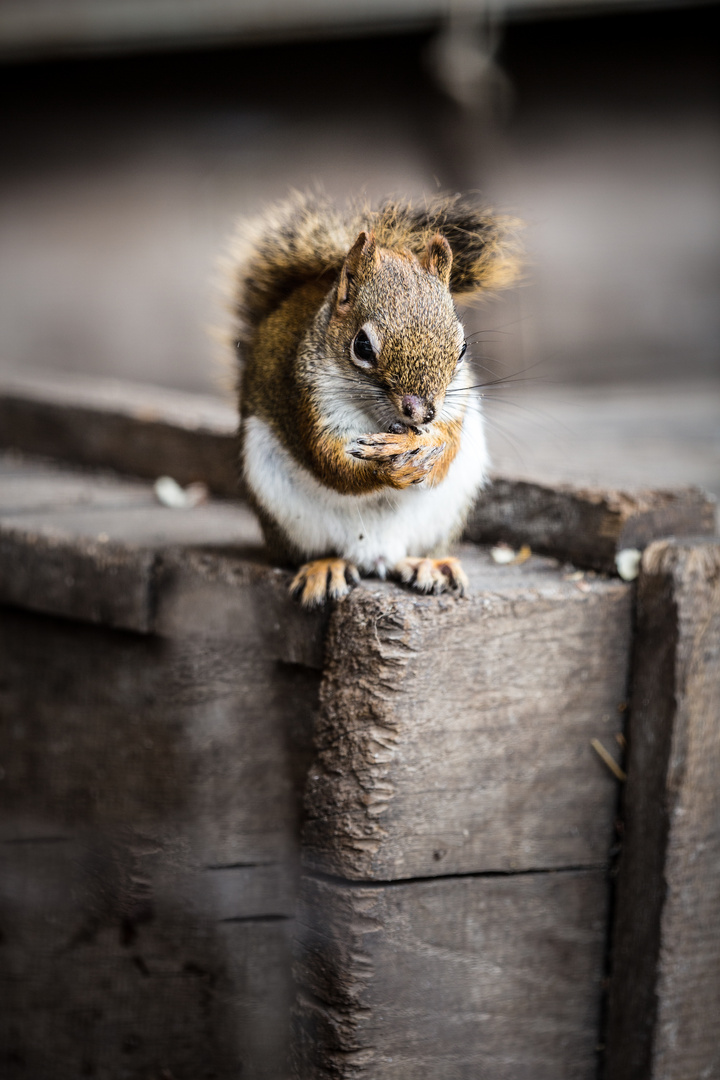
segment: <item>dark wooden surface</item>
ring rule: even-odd
[[[243,1073],[266,1080],[277,1080],[287,1074],[288,1022],[292,991],[288,974],[293,927],[292,908],[277,917],[264,901],[245,902],[246,889],[238,889],[236,906],[216,909],[209,901],[214,883],[168,865],[168,849],[147,836],[120,834],[112,848],[107,838],[75,832],[74,836],[5,840],[0,845],[3,870],[0,881],[4,960],[0,977],[0,1074],[6,1080],[74,1080],[87,1075],[105,1080],[158,1078],[234,1080]],[[208,870],[205,879],[222,875]]]
[[[114,1080],[119,1062],[132,1079],[248,1076],[279,1080],[289,1067],[290,936],[298,936],[295,1066],[298,1077],[580,1078],[595,1075],[609,890],[606,871],[614,838],[619,783],[590,747],[596,738],[616,757],[629,681],[633,587],[601,573],[579,574],[550,557],[502,567],[471,543],[460,551],[471,582],[467,597],[422,597],[394,584],[366,581],[329,613],[306,614],[288,598],[289,571],[268,565],[253,516],[242,504],[214,500],[192,511],[160,507],[148,483],[87,473],[10,454],[0,464],[0,605],[0,657],[1,851],[6,854],[1,919],[7,945],[2,1019],[8,1077],[93,1075]],[[628,790],[628,836],[619,896],[609,1043],[636,1065],[656,1070],[636,1076],[680,1080],[684,1060],[714,1076],[711,1037],[698,1018],[718,1000],[713,912],[718,910],[715,790],[718,704],[717,547],[651,546],[645,557],[634,695],[635,764]],[[643,544],[677,520],[705,529],[708,504],[696,496],[543,489],[538,499],[507,482],[527,529],[501,538],[568,553],[573,543],[608,564],[619,546]],[[307,874],[300,924],[295,921],[300,858]],[[120,438],[108,457],[127,465]]]
[[[615,555],[626,548],[644,549],[654,538],[669,535],[707,535],[715,532],[715,504],[702,490],[690,487],[670,491],[629,488],[625,490],[565,483],[551,484],[496,476],[486,492],[477,501],[467,525],[465,537],[480,543],[503,541],[517,547],[527,543],[534,551],[560,556],[577,565],[612,574],[616,572]]]
[[[165,388],[109,380],[49,374],[28,377],[4,375],[0,392],[0,445],[58,458],[98,469],[104,467],[151,479],[168,474],[183,484],[204,480],[216,494],[235,495],[238,489],[237,447],[235,436],[238,416],[233,405],[207,395],[188,394]]]
[[[4,964],[0,981],[2,1045],[10,1048],[0,1070],[4,1077],[159,1077],[166,1071],[176,1080],[247,1075],[273,1080],[286,1075],[291,985],[289,945],[293,932],[300,792],[307,764],[318,677],[311,668],[279,663],[252,625],[256,613],[241,602],[246,585],[236,586],[234,634],[226,638],[200,621],[173,638],[127,633],[0,608],[1,693],[0,855],[3,865],[0,903]],[[228,593],[227,583],[219,581],[215,591]]]
[[[561,887],[553,917],[582,923],[570,980],[551,975],[543,1031],[560,1047],[551,1061],[584,1070],[594,1054],[600,965],[595,923],[608,898],[602,869],[611,841],[616,782],[588,747],[591,736],[613,737],[625,688],[630,586],[597,576],[576,580],[549,558],[501,568],[471,544],[462,554],[472,586],[468,598],[418,596],[391,583],[365,582],[329,616],[304,613],[286,594],[290,574],[265,563],[247,509],[214,503],[191,511],[171,511],[155,504],[149,486],[9,458],[0,474],[0,537],[11,557],[0,583],[2,614],[3,714],[12,720],[1,729],[3,848],[11,853],[2,910],[11,963],[4,993],[15,1080],[24,1060],[41,1075],[52,1056],[59,1078],[92,1068],[110,1080],[115,1061],[125,1061],[132,1078],[165,1069],[177,1079],[201,1076],[202,1053],[220,1078],[242,1064],[257,1078],[282,1077],[289,1043],[290,962],[302,790],[307,787],[306,861],[351,876],[433,876],[476,869],[588,868],[557,875],[592,885]],[[481,899],[496,879],[479,879],[474,900],[445,876],[437,903],[457,928],[456,959],[444,972],[446,1000],[437,999],[435,1031],[453,1031],[457,1003],[450,989],[461,973],[484,971],[480,941],[498,933],[498,911],[511,936],[541,934],[540,901],[522,899],[536,874],[510,874],[499,909]],[[470,1017],[462,1031],[462,1052],[423,1044],[425,1020],[407,998],[407,1063],[488,1061],[485,1032]],[[399,1010],[428,954],[418,924],[428,892],[410,883],[404,915],[387,912],[387,934],[400,940],[399,924],[411,920],[403,979],[393,984]],[[488,1013],[513,1030],[512,1000],[524,984],[525,962],[518,952],[495,964]],[[367,992],[368,1023],[377,1024],[380,1056],[393,1056],[381,1019],[386,975]],[[112,575],[100,556],[109,550],[123,556],[128,576]],[[52,947],[43,928],[58,892],[66,897],[53,916]],[[507,1068],[518,1070],[533,1054],[523,1041]],[[317,732],[312,731],[321,678],[324,708]],[[120,618],[132,596],[135,620]],[[464,947],[462,926],[475,927]],[[44,1039],[32,1040],[36,1018]],[[341,935],[342,908],[333,915]]]
[[[303,883],[296,968],[301,987],[296,1008],[294,1048],[296,1076],[302,1080],[342,1077],[372,1080],[465,1080],[487,1077],[496,1080],[587,1080],[595,1077],[607,898],[604,875],[596,870],[555,873],[459,877],[372,886],[306,878]]]
[[[79,1076],[190,1079],[245,1075],[271,1080],[286,1076],[292,987],[290,961],[298,861],[298,825],[321,663],[322,621],[301,614],[287,597],[287,574],[213,550],[184,547],[179,543],[147,549],[153,555],[152,624],[131,632],[88,623],[80,593],[68,594],[67,618],[0,607],[0,860],[0,924],[4,962],[0,982],[0,1075],[16,1080],[32,1077],[74,1080]],[[42,579],[30,578],[35,609],[47,602]],[[111,594],[124,584],[105,573],[100,582]],[[66,541],[86,559],[83,537]],[[133,554],[129,535],[114,544]],[[67,572],[67,564],[58,559],[52,573]]]
[[[658,541],[645,552],[639,586],[627,788],[624,807],[625,833],[618,877],[608,1034],[608,1080],[684,1080],[689,1077],[720,1078],[720,800],[717,793],[720,770],[720,544],[716,542]]]
[[[0,446],[153,479],[167,473],[182,484],[201,479],[220,496],[243,495],[237,473],[236,417],[233,405],[212,397],[87,377],[36,374],[30,377],[4,375],[0,387]],[[623,489],[558,482],[550,484],[532,478],[497,475],[470,516],[465,538],[486,544],[500,540],[519,546],[527,543],[535,550],[604,572],[615,573],[615,554],[625,547],[644,547],[657,536],[713,534],[715,527],[715,504],[704,492],[691,488],[663,492],[631,486]]]
[[[390,879],[481,871],[598,865],[608,858],[618,783],[590,746],[594,737],[612,749],[623,722],[619,710],[627,691],[631,618],[631,588],[622,582],[595,577],[572,582],[552,560],[533,558],[521,566],[497,567],[488,556],[468,546],[462,553],[471,584],[467,598],[423,598],[392,586],[367,583],[334,612],[331,622],[315,743],[318,752],[308,778],[303,846],[304,864],[314,870],[356,879]]]
[[[255,562],[262,563],[260,528],[251,513],[243,506],[215,502],[196,510],[171,510],[158,504],[149,485],[106,477],[93,477],[54,466],[8,456],[0,459],[0,600],[27,608],[147,633],[154,617],[156,564],[161,552],[173,549],[197,549],[255,556]]]

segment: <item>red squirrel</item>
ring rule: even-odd
[[[362,575],[393,576],[422,592],[463,591],[468,582],[458,560],[446,554],[447,546],[460,534],[472,502],[485,481],[488,462],[479,398],[465,357],[467,344],[453,298],[471,299],[512,282],[518,265],[515,223],[457,197],[441,197],[422,206],[390,201],[376,210],[354,206],[342,211],[318,196],[296,195],[238,233],[231,252],[234,342],[240,361],[240,453],[243,482],[261,522],[271,556],[299,567],[290,588],[307,607],[343,597]]]

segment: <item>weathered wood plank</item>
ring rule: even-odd
[[[215,502],[192,510],[171,510],[157,504],[148,485],[132,484],[101,477],[96,480],[46,467],[8,462],[0,473],[0,602],[145,633],[151,629],[155,603],[155,567],[160,551],[171,548],[201,547],[257,557],[262,543],[260,529],[253,515],[243,506]]]
[[[289,950],[296,893],[300,791],[306,770],[319,675],[296,663],[281,663],[255,622],[267,599],[268,573],[197,552],[197,564],[169,556],[160,573],[163,600],[157,613],[166,637],[133,634],[0,608],[0,762],[4,771],[0,788],[0,917],[5,965],[0,984],[0,1044],[9,1048],[8,1077],[35,1075],[71,1080],[86,1073],[113,1080],[121,1067],[132,1077],[161,1076],[164,1069],[177,1080],[213,1075],[228,1080],[241,1072],[267,1080],[285,1077],[292,991]]]
[[[183,484],[203,480],[216,494],[235,495],[238,491],[237,445],[236,440],[237,416],[234,407],[208,395],[188,394],[165,388],[87,377],[46,373],[27,377],[4,374],[0,388],[0,445],[100,468],[105,467],[151,479],[167,474]]]
[[[11,528],[0,531],[0,598],[6,603],[145,633],[151,628],[152,588],[154,552],[146,550],[128,549],[121,545],[89,540],[81,541],[38,531]]]
[[[253,608],[237,603],[235,638],[224,639],[201,632],[173,640],[100,630],[89,625],[42,618],[5,609],[0,620],[0,653],[3,673],[2,712],[11,719],[0,730],[0,757],[4,770],[0,801],[13,836],[45,834],[80,827],[103,831],[128,826],[161,840],[183,833],[187,860],[200,866],[274,862],[296,854],[300,782],[308,759],[318,675],[298,665],[279,665],[253,627]]]
[[[621,725],[617,707],[626,696],[632,589],[616,580],[569,581],[550,560],[533,559],[519,567],[497,568],[487,556],[471,549],[462,556],[472,584],[467,598],[420,597],[391,586],[364,585],[332,614],[315,741],[317,755],[308,778],[302,857],[307,868],[353,879],[388,879],[483,871],[597,865],[608,859],[618,783],[593,752],[589,740],[599,738],[612,748]]]
[[[252,641],[261,633],[270,655],[285,662],[321,667],[326,613],[304,613],[287,595],[288,574],[268,564],[263,551],[259,525],[247,507],[217,501],[191,510],[170,510],[159,505],[148,484],[58,469],[51,465],[0,457],[0,603],[145,633],[153,631],[168,637],[204,632],[234,637],[240,625],[252,627]],[[252,606],[252,613],[238,622],[237,605]]]
[[[70,838],[41,838],[0,842],[0,915],[3,933],[3,963],[0,972],[0,1073],[9,1080],[37,1077],[72,1080],[85,1075],[111,1080],[118,1077],[233,1080],[244,1072],[261,1080],[282,1080],[287,1071],[292,986],[289,977],[292,920],[269,914],[268,898],[257,894],[254,905],[243,896],[232,917],[216,910],[200,890],[197,879],[173,851],[128,830],[111,839],[81,832]]]
[[[154,630],[162,637],[177,639],[208,636],[240,644],[243,640],[251,652],[261,650],[266,659],[288,665],[321,669],[324,661],[325,635],[330,612],[322,610],[307,612],[290,597],[288,587],[291,576],[288,571],[268,565],[266,561],[254,558],[238,558],[233,548],[226,556],[211,547],[167,550],[159,556],[156,568]],[[283,667],[284,675],[290,677],[290,668]]]
[[[293,1045],[298,1080],[362,1080],[469,1080],[485,1076],[498,1080],[588,1080],[595,1076],[607,894],[603,873],[595,871],[448,878],[375,886],[304,878],[296,969],[299,986]]]
[[[715,531],[715,504],[704,492],[690,487],[675,491],[620,491],[603,488],[584,488],[562,483],[551,485],[497,476],[473,508],[465,533],[466,538],[481,543],[505,542],[518,546],[528,544],[533,550],[561,557],[577,565],[612,574],[616,572],[615,557],[618,552],[627,548],[644,549],[653,539],[665,536],[712,535]]]
[[[629,766],[624,805],[624,841],[618,876],[608,1034],[608,1077],[614,1080],[685,1080],[689,1077],[720,1078],[720,793],[720,542],[669,541],[654,543],[644,554],[640,579],[630,720]]]
[[[30,458],[23,454],[8,452],[0,454],[0,512],[6,516],[29,511],[36,513],[60,509],[100,507],[152,506],[157,505],[151,486],[140,480],[121,478],[115,474],[104,474],[97,470],[91,472],[66,464],[61,467],[44,460]]]
[[[182,483],[203,479],[215,493],[226,496],[242,495],[236,469],[236,419],[232,406],[217,399],[142,385],[48,374],[30,377],[4,376],[0,388],[0,445],[151,478],[167,472]],[[615,553],[625,547],[643,548],[653,539],[663,536],[712,534],[715,530],[715,504],[705,493],[689,487],[680,491],[622,491],[603,488],[586,488],[569,483],[545,484],[511,476],[497,475],[471,515],[466,534],[468,540],[485,543],[503,540],[513,544],[529,544],[535,550],[605,572],[615,573]]]

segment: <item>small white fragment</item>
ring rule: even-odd
[[[639,570],[642,553],[638,548],[628,548],[620,551],[616,554],[615,561],[617,570],[620,577],[626,581],[631,581],[637,578]]]
[[[187,508],[189,504],[187,495],[185,491],[172,477],[166,476],[161,476],[155,481],[154,488],[155,495],[158,501],[163,505],[169,508],[176,509],[182,509]]]
[[[516,557],[516,551],[506,543],[502,542],[491,548],[490,553],[493,560],[499,564],[510,564]]]

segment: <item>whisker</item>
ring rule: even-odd
[[[532,370],[543,363],[543,360],[539,360],[525,368],[511,374],[507,376],[499,377],[484,383],[474,384],[473,386],[461,388],[465,390],[480,389],[485,389],[502,384],[514,384],[522,382],[537,381],[537,380],[520,379],[519,376],[523,375],[528,371]],[[448,393],[455,393],[460,392],[460,387],[458,390],[448,391]]]

